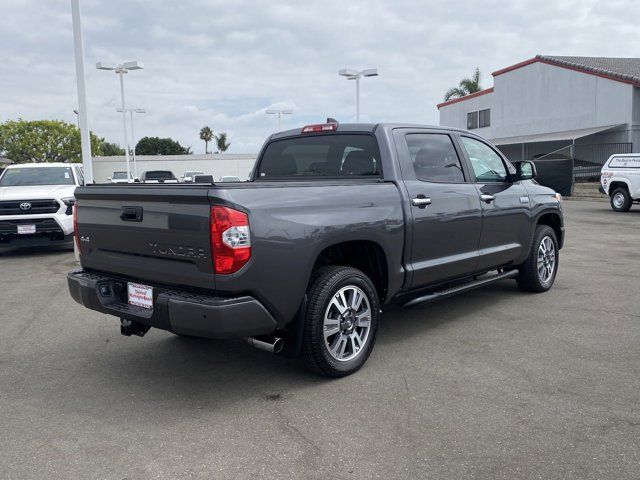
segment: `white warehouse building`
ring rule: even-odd
[[[440,125],[472,130],[490,140],[513,161],[552,158],[572,158],[575,179],[592,179],[598,175],[602,165],[611,154],[640,152],[640,58],[575,57],[539,55],[531,59],[493,72],[494,86],[475,93],[438,104]]]

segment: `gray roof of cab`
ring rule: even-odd
[[[415,128],[454,131],[458,131],[460,132],[467,131],[460,129],[451,127],[403,123],[339,123],[337,131],[342,132],[372,132],[379,128],[391,129],[398,128]],[[299,128],[292,129],[275,133],[270,136],[270,140],[294,136],[301,135],[303,126]],[[319,125],[320,123],[312,125]]]
[[[605,75],[624,81],[636,84],[640,84],[640,58],[602,57],[561,56],[537,55],[538,59],[562,66],[573,67],[580,70],[596,74]]]

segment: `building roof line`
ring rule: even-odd
[[[491,76],[495,77],[526,66],[536,63],[543,63],[604,78],[611,80],[629,84],[640,87],[640,78],[630,74],[626,74],[592,66],[581,64],[577,62],[562,58],[540,55],[493,72]]]
[[[491,76],[495,77],[524,67],[536,63],[542,63],[574,71],[640,87],[640,58],[589,57],[553,56],[541,55],[536,56],[493,72]],[[476,93],[437,104],[437,109],[495,91],[494,86]]]
[[[466,95],[462,97],[456,98],[437,104],[437,108],[439,109],[444,106],[446,106],[457,103],[462,101],[471,99],[480,96],[494,92],[494,86],[486,89]]]
[[[496,71],[492,72],[492,76],[494,77],[523,67],[538,62],[538,56],[537,56],[503,68]]]

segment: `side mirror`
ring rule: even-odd
[[[107,181],[111,181],[112,179],[112,177],[108,177],[107,180]]]
[[[524,161],[516,164],[517,174],[519,180],[528,180],[536,178],[537,174],[536,168],[534,162]]]

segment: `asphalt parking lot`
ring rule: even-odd
[[[452,478],[512,479],[516,478],[639,479],[640,470],[640,207],[626,214],[614,213],[607,203],[565,201],[567,237],[554,290],[538,295],[521,293],[512,280],[435,304],[411,310],[394,309],[385,316],[373,355],[359,373],[340,380],[325,380],[307,372],[298,362],[252,349],[244,343],[181,338],[154,329],[143,339],[120,337],[117,319],[81,308],[68,295],[65,275],[74,265],[71,252],[20,252],[0,256],[0,470],[2,478],[90,478],[113,479],[172,478]]]

